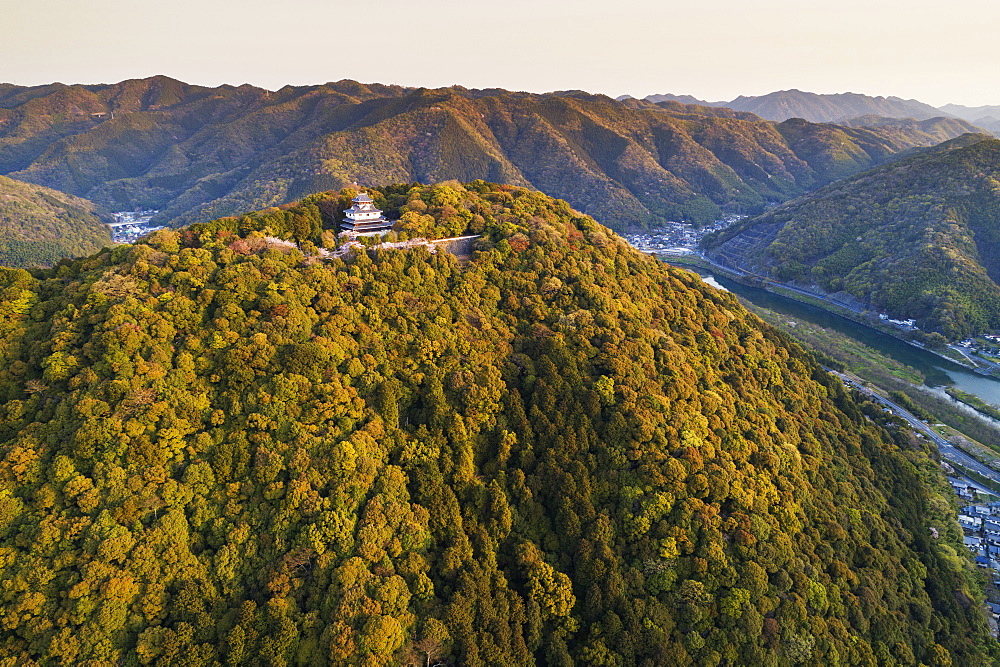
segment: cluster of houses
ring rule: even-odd
[[[135,211],[123,211],[114,213],[114,222],[109,225],[112,230],[112,240],[116,243],[133,243],[143,236],[153,231],[164,228],[163,226],[151,225],[150,221],[154,215],[159,212],[156,210],[139,210]]]
[[[994,584],[1000,585],[1000,502],[991,502],[983,504],[971,504],[960,509],[959,521],[964,533],[964,544],[971,551],[977,565],[992,572]],[[952,489],[964,500],[974,500],[976,496],[976,488],[963,481],[949,478]],[[1000,603],[988,601],[987,606],[994,619],[1000,620]]]
[[[882,322],[887,322],[905,330],[916,330],[920,328],[915,325],[915,319],[910,319],[902,320],[890,318],[886,313],[879,313],[878,317]]]
[[[983,335],[962,340],[957,345],[972,350],[988,354],[997,354],[1000,350],[1000,336],[989,334],[983,334]]]
[[[687,254],[695,252],[702,239],[709,233],[726,228],[748,216],[740,215],[732,215],[716,221],[709,225],[698,227],[688,223],[668,222],[661,227],[656,228],[644,233],[625,235],[626,241],[634,247],[645,252],[660,252],[670,254]]]
[[[976,563],[982,567],[1000,571],[1000,502],[964,506],[959,515],[959,522],[965,533],[964,542],[974,556]],[[972,491],[971,487],[966,487],[965,492],[958,494],[964,498],[968,498],[967,493]],[[956,482],[952,481],[952,487],[956,488]]]
[[[1000,336],[989,334],[983,334],[957,342],[957,347],[963,348],[970,351],[975,364],[981,366],[975,371],[985,375],[992,374],[997,375],[1000,370],[1000,363],[997,363],[997,359],[1000,355]],[[960,351],[965,357],[970,358],[970,354]]]

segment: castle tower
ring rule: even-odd
[[[342,231],[350,231],[360,235],[382,234],[390,230],[393,223],[382,215],[382,211],[374,206],[374,202],[366,193],[362,192],[352,200],[352,207],[345,210],[341,225]]]

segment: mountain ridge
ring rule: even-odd
[[[791,89],[760,96],[740,96],[729,102],[728,106],[737,110],[750,111],[768,120],[783,120],[789,117],[800,117],[813,122],[836,122],[847,118],[868,115],[911,118],[918,120],[926,120],[944,115],[939,109],[915,100],[906,100],[896,97],[874,97],[856,93],[818,94]]]
[[[689,95],[659,94],[649,95],[642,99],[650,102],[675,101],[713,107],[724,107],[753,113],[765,119],[779,122],[796,117],[815,122],[832,122],[837,123],[857,117],[872,116],[904,119],[909,118],[919,121],[940,117],[959,118],[992,131],[996,129],[993,125],[988,127],[979,122],[992,114],[996,115],[998,107],[966,107],[950,104],[938,108],[915,99],[905,99],[893,96],[873,96],[851,92],[828,94],[815,93],[793,89],[788,89],[755,96],[740,95],[732,100],[712,102],[700,100]]]
[[[111,210],[161,209],[158,221],[179,225],[291,202],[304,195],[356,183],[467,181],[477,177],[534,187],[572,201],[577,208],[619,228],[646,226],[667,220],[711,221],[727,213],[754,212],[847,174],[884,162],[891,154],[939,141],[939,134],[960,131],[956,126],[929,132],[916,128],[840,128],[774,125],[745,112],[667,102],[618,101],[580,91],[539,94],[462,88],[420,89],[348,81],[268,91],[250,86],[195,87],[163,76],[108,85],[7,88],[0,98],[0,173],[86,197]]]
[[[995,133],[1000,133],[1000,105],[987,105],[975,107],[953,104],[949,104],[941,107],[941,110],[974,123]]]

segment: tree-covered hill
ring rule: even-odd
[[[623,102],[575,91],[541,95],[500,90],[414,89],[346,81],[270,92],[250,86],[210,88],[188,85],[162,76],[111,85],[0,87],[0,173],[87,197],[112,210],[154,208],[162,211],[158,221],[179,225],[291,202],[307,194],[358,183],[466,181],[481,178],[536,188],[568,200],[576,208],[613,227],[644,226],[665,220],[711,221],[725,212],[756,212],[841,177],[875,166],[901,150],[928,145],[965,131],[953,123],[941,128],[851,128],[795,123],[790,126],[766,122],[750,113],[675,103]]]
[[[6,268],[0,272],[0,651],[4,664],[464,665],[985,664],[993,651],[945,484],[928,452],[875,407],[858,403],[803,350],[692,274],[663,266],[560,201],[526,189],[479,183],[370,190],[377,203],[403,214],[401,235],[479,232],[480,248],[468,263],[424,250],[363,250],[324,260],[314,248],[351,193],[312,196],[298,205],[164,233],[38,274]],[[267,238],[297,239],[305,253]]]
[[[711,254],[779,278],[815,284],[829,291],[845,291],[878,309],[900,317],[915,317],[921,327],[939,331],[951,338],[1000,328],[1000,182],[1000,141],[970,135],[834,184],[747,221],[707,241]]]
[[[17,267],[36,266],[49,266],[64,258],[91,254],[103,247],[111,245],[110,229],[91,202],[62,192],[0,176],[0,265]]]

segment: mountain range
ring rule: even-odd
[[[896,97],[870,96],[856,93],[820,94],[792,89],[774,92],[760,96],[740,96],[730,101],[708,102],[689,95],[655,94],[646,96],[643,100],[655,103],[670,101],[677,101],[684,104],[728,108],[752,113],[764,119],[780,122],[792,118],[801,118],[813,122],[828,122],[841,123],[862,117],[876,117],[923,120],[941,117],[962,119],[991,132],[1000,131],[1000,106],[988,106],[972,107],[954,104],[949,104],[939,108],[913,99],[908,100]],[[619,100],[632,99],[626,95]]]
[[[1000,140],[969,135],[819,189],[706,239],[709,255],[758,273],[818,286],[830,292],[846,292],[869,306],[902,318],[916,318],[920,327],[944,333],[950,339],[1000,328]]]
[[[38,272],[0,268],[0,662],[6,664],[365,665],[678,665],[987,664],[997,657],[948,487],[928,441],[915,439],[903,423],[848,391],[803,349],[744,310],[736,298],[632,248],[594,220],[535,190],[480,182],[368,189],[376,203],[401,215],[400,238],[440,231],[479,236],[466,260],[416,246],[337,246],[331,231],[356,190],[313,195],[297,204],[155,233],[145,240]]]
[[[754,212],[885,161],[894,154],[977,130],[972,125],[955,119],[928,120],[919,125],[834,126],[792,121],[775,124],[743,111],[633,100],[622,102],[578,91],[538,94],[456,87],[432,90],[345,81],[270,91],[250,86],[200,87],[161,76],[106,85],[0,86],[0,174],[85,197],[110,210],[160,209],[156,222],[179,225],[291,202],[304,195],[357,183],[466,181],[479,178],[545,190],[618,230],[670,220],[710,221],[726,213]]]
[[[995,133],[1000,133],[1000,105],[972,107],[954,104],[949,104],[941,107],[941,110],[959,118],[963,118]]]

